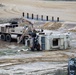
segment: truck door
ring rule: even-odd
[[[44,50],[45,50],[45,37],[41,37],[41,49]]]

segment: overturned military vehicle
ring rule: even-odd
[[[56,33],[49,33],[49,34],[42,32],[39,33],[34,36],[36,37],[31,37],[26,40],[25,41],[25,45],[30,47],[30,48],[34,50],[36,47],[38,51],[38,49],[43,50],[52,50],[61,49],[59,50],[70,48],[70,35],[67,33],[60,34]]]

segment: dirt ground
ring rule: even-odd
[[[70,46],[71,46],[69,49],[65,50],[60,50],[48,51],[44,50],[46,51],[42,51],[36,52],[38,51],[33,52],[31,51],[27,51],[27,47],[26,49],[25,45],[21,44],[17,44],[17,42],[15,41],[10,42],[2,41],[0,39],[0,75],[12,75],[10,74],[15,75],[37,75],[35,74],[40,75],[46,75],[51,74],[49,75],[54,75],[54,73],[60,70],[61,70],[61,73],[63,69],[64,70],[66,71],[63,73],[67,73],[68,60],[71,58],[72,58],[76,57],[76,32],[71,30],[72,29],[76,30],[75,29],[76,25],[76,22],[67,22],[69,21],[63,22],[41,22],[37,21],[39,22],[36,21],[34,24],[34,27],[39,28],[48,29],[54,32],[59,32],[64,33],[66,32],[70,33],[70,41],[71,39],[70,44],[71,42]]]
[[[55,75],[54,73],[58,70],[66,70],[67,72],[68,60],[71,58],[76,57],[76,22],[73,21],[76,21],[76,9],[75,11],[76,6],[76,2],[60,2],[56,2],[50,1],[52,2],[37,0],[5,0],[0,0],[0,18],[3,19],[3,20],[0,21],[4,21],[4,17],[6,21],[6,17],[8,19],[15,17],[21,17],[22,12],[25,12],[25,15],[28,11],[31,15],[31,13],[42,15],[42,13],[45,17],[46,15],[50,16],[50,20],[52,16],[55,16],[55,21],[56,19],[56,17],[60,17],[60,21],[62,22],[43,22],[32,20],[30,21],[33,22],[35,27],[37,28],[48,29],[55,32],[59,32],[63,33],[67,32],[71,34],[70,37],[71,47],[69,49],[65,50],[61,50],[47,51],[42,51],[36,52],[38,51],[33,52],[31,51],[27,51],[27,48],[22,44],[18,44],[15,42],[11,42],[1,41],[0,39],[0,75]]]
[[[50,23],[52,22],[47,22],[49,23],[46,23],[42,25],[43,27],[47,26],[47,27],[49,26],[51,31],[53,30],[55,32],[59,32],[61,31],[62,33],[69,32],[71,35],[71,40],[70,38],[71,42],[70,40],[71,44],[71,47],[69,49],[65,50],[60,50],[48,51],[44,51],[36,52],[38,51],[33,52],[31,51],[27,51],[27,49],[24,45],[20,44],[18,44],[15,42],[10,42],[10,43],[5,41],[1,41],[0,39],[0,75],[3,75],[1,74],[6,75],[6,74],[9,75],[21,75],[19,74],[24,75],[46,75],[51,74],[49,75],[54,75],[55,72],[60,69],[63,70],[65,70],[67,73],[68,60],[71,58],[76,57],[76,32],[70,31],[70,29],[75,27],[76,25],[76,23],[74,22],[63,22],[57,23],[57,26],[55,21],[55,24],[53,24],[53,29],[51,29],[52,24]],[[37,23],[35,22],[36,25],[40,23],[38,22]],[[42,23],[40,21],[41,25]],[[58,26],[59,24],[59,28]]]
[[[0,17],[3,18],[7,17],[5,18],[17,17],[21,17],[22,16],[22,12],[25,12],[25,17],[26,15],[26,13],[30,13],[31,16],[32,12],[35,16],[38,14],[40,18],[40,15],[44,15],[44,19],[46,15],[48,15],[50,20],[52,19],[52,17],[53,15],[55,20],[56,20],[58,16],[59,18],[60,16],[60,20],[63,21],[67,21],[65,20],[70,21],[76,21],[76,13],[75,15],[76,11],[75,9],[76,7],[76,3],[74,0],[73,2],[67,1],[69,2],[61,1],[56,2],[58,1],[56,1],[52,2],[54,1],[50,1],[38,0],[31,0],[33,1],[29,0],[6,0],[8,1],[4,0],[0,0],[0,15],[1,13]]]

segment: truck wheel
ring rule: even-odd
[[[25,37],[24,37],[21,42],[23,43],[21,44],[25,44]]]
[[[39,43],[36,47],[37,51],[40,51],[40,45]]]
[[[1,34],[1,40],[4,41],[5,41],[6,37],[5,39],[5,34]]]
[[[7,42],[11,42],[11,35],[9,34],[6,35],[6,40]]]
[[[35,48],[31,47],[31,51],[34,51],[34,49]]]

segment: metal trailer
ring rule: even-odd
[[[76,75],[76,58],[71,58],[68,63],[68,75]]]

